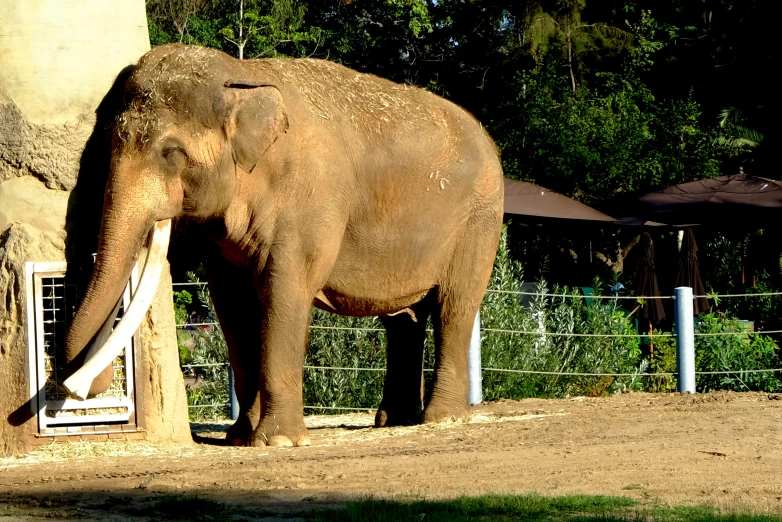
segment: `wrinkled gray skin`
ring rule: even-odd
[[[227,435],[233,444],[285,446],[309,444],[302,408],[302,369],[312,304],[345,316],[379,315],[389,334],[388,367],[383,398],[376,417],[377,426],[460,419],[469,415],[467,353],[472,325],[490,275],[501,229],[503,187],[501,168],[494,145],[478,123],[462,109],[430,93],[360,73],[326,61],[277,59],[239,61],[217,51],[169,44],[144,55],[125,87],[127,107],[116,123],[112,169],[106,192],[97,261],[87,292],[75,316],[67,340],[68,357],[77,367],[89,342],[120,295],[142,243],[154,221],[180,216],[201,221],[218,248],[209,265],[209,285],[235,371],[241,416]],[[422,356],[427,318],[433,318],[436,346],[435,380],[424,409],[422,397]],[[109,385],[101,376],[93,383],[93,395]]]

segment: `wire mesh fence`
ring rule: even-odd
[[[500,288],[488,290],[481,310],[482,364],[484,399],[597,395],[633,390],[658,392],[675,390],[676,367],[675,356],[676,332],[641,328],[629,310],[621,306],[629,301],[627,296],[585,296],[572,292],[549,292],[542,286],[534,293]],[[373,411],[380,402],[386,362],[384,329],[377,319],[339,317],[315,309],[310,330],[310,344],[304,367],[304,396],[307,412]],[[775,339],[782,330],[755,331],[736,320],[707,314],[696,326],[697,379],[699,391],[719,388],[775,391],[781,388],[782,368]],[[175,290],[196,287],[201,313],[179,314],[180,346],[186,377],[200,379],[188,389],[192,417],[199,419],[227,417],[229,413],[227,351],[218,323],[214,320],[204,283],[175,283]],[[434,345],[431,327],[425,345],[424,381],[430,382],[434,365]],[[751,295],[777,296],[782,293],[725,295],[719,298],[747,298]]]

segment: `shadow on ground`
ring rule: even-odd
[[[45,520],[107,520],[120,521],[131,520],[140,522],[166,520],[208,521],[221,520],[284,520],[291,522],[314,513],[338,508],[351,498],[331,495],[327,498],[315,498],[311,491],[282,493],[272,491],[256,491],[251,500],[244,495],[233,495],[225,490],[213,491],[206,489],[181,493],[172,493],[146,490],[142,484],[138,488],[129,490],[69,492],[49,492],[41,494],[24,494],[0,493],[0,519]]]

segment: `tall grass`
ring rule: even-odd
[[[574,290],[564,287],[549,288],[545,281],[539,281],[534,296],[524,296],[517,294],[523,280],[523,268],[509,257],[507,235],[503,233],[489,287],[481,311],[481,322],[484,329],[482,343],[482,364],[484,368],[508,369],[535,372],[570,373],[642,373],[648,364],[641,356],[639,337],[584,337],[558,334],[637,334],[633,319],[627,317],[627,311],[618,307],[615,300],[588,302]],[[604,378],[533,374],[514,374],[486,371],[483,375],[485,399],[536,397],[559,397],[567,395],[595,395],[639,388],[643,383],[636,377]],[[557,294],[563,297],[548,297],[544,294]],[[508,331],[530,332],[526,334],[512,333]]]

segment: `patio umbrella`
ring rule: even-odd
[[[684,229],[675,287],[689,287],[693,289],[693,295],[698,295],[703,296],[706,292],[699,273],[699,263],[697,257],[698,248],[691,228]],[[702,297],[694,298],[693,305],[693,311],[695,315],[702,313],[709,310],[708,298]]]
[[[657,323],[665,317],[665,314],[661,300],[654,298],[660,296],[657,280],[654,260],[655,256],[654,251],[654,247],[651,236],[648,232],[644,232],[642,238],[642,246],[643,250],[637,266],[638,281],[636,288],[635,295],[640,298],[649,297],[653,299],[646,299],[644,306],[640,307],[638,317],[643,318],[653,323]]]
[[[614,218],[584,204],[540,186],[531,183],[504,178],[504,213],[537,218],[578,220],[586,222],[615,222]]]
[[[749,221],[777,220],[782,212],[782,182],[767,178],[751,176],[741,172],[739,174],[695,181],[671,186],[640,196],[631,200],[618,200],[614,205],[614,213],[627,214],[644,221],[651,220],[672,225],[711,224],[718,223],[722,224],[739,223]]]

